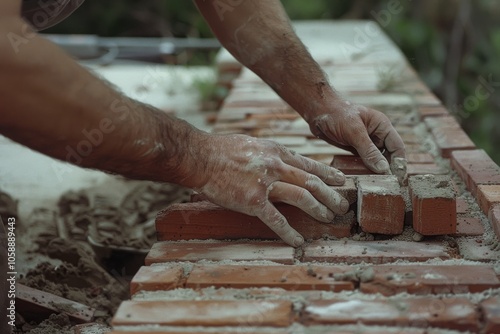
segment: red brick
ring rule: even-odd
[[[420,297],[414,298],[363,300],[353,298],[348,300],[317,301],[307,306],[303,313],[302,321],[307,325],[326,324],[355,324],[360,323],[368,325],[430,327],[453,329],[464,331],[477,331],[479,324],[479,317],[474,304],[464,298],[447,298]]]
[[[471,140],[468,136],[461,128],[449,127],[439,127],[431,130],[442,157],[446,158],[450,158],[452,151],[461,150],[471,150],[476,148],[475,144]]]
[[[392,235],[402,233],[404,225],[405,205],[397,178],[391,175],[374,175],[372,176],[360,176],[358,179],[358,221],[362,230],[369,233],[387,234]]]
[[[375,241],[371,242],[359,241],[331,241],[317,240],[305,247],[303,261],[316,261],[334,263],[347,263],[351,264],[364,262],[376,264],[389,263],[399,260],[418,261],[426,261],[430,259],[438,258],[445,259],[450,258],[441,244],[435,243],[420,243],[401,241]]]
[[[217,288],[235,288],[239,289],[248,288],[280,288],[291,291],[308,290],[341,291],[354,289],[353,283],[345,281],[336,281],[330,274],[337,272],[342,272],[341,269],[315,266],[271,266],[249,265],[245,266],[241,265],[196,265],[191,272],[186,282],[186,288],[200,289],[213,286]]]
[[[491,266],[467,265],[444,265],[438,266],[432,265],[388,265],[384,266],[373,266],[375,275],[373,280],[368,282],[362,282],[360,288],[363,293],[379,293],[386,296],[390,296],[400,293],[408,293],[420,295],[433,294],[450,294],[475,293],[500,287],[500,282],[495,272]]]
[[[458,236],[478,236],[484,234],[484,226],[478,218],[470,217],[457,217],[457,227],[455,235]]]
[[[493,230],[498,238],[500,239],[500,204],[496,204],[498,205],[495,205],[491,208],[489,213],[488,216],[490,223],[492,226]]]
[[[498,185],[477,185],[477,195],[476,197],[479,205],[484,213],[487,215],[492,206],[500,203],[500,184]]]
[[[142,266],[133,278],[130,284],[130,294],[133,295],[139,291],[171,290],[182,286],[181,278],[182,279],[184,272],[182,266]]]
[[[423,235],[433,235],[454,234],[456,231],[456,195],[452,185],[452,182],[449,176],[441,176],[426,175],[422,176],[410,176],[409,183],[413,209],[413,229]]]
[[[343,186],[332,186],[331,188],[335,190],[337,192],[349,202],[349,204],[353,204],[357,202],[358,193],[357,192],[357,187],[355,183],[355,179],[351,177],[346,177],[346,180]]]
[[[418,175],[433,174],[437,175],[448,174],[448,171],[439,166],[434,163],[409,163],[407,166],[407,172],[408,176]]]
[[[480,307],[482,313],[484,317],[485,324],[484,333],[491,334],[500,333],[500,297],[493,297],[481,302]]]
[[[435,160],[434,161],[434,157],[431,154],[427,153],[410,153],[407,155],[407,159],[408,163],[413,164],[433,164]]]
[[[365,166],[361,158],[356,156],[350,155],[335,155],[331,165],[333,167],[338,169],[347,175],[363,175],[376,174]]]
[[[474,196],[477,194],[477,186],[484,184],[489,185],[500,184],[500,167],[488,156],[484,150],[468,150],[466,151],[455,151],[452,153],[451,164],[453,169],[456,170]]]
[[[414,133],[410,132],[405,132],[407,133],[401,133],[400,135],[403,140],[405,144],[416,143],[420,143],[422,142],[422,138],[421,138]]]
[[[179,261],[190,261],[194,262],[202,260],[216,261],[231,260],[235,261],[254,260],[266,260],[286,264],[291,264],[294,260],[294,249],[282,242],[203,242],[171,242],[165,241],[155,243],[145,260],[146,265],[157,263],[161,263]]]
[[[426,118],[424,121],[428,129],[431,130],[439,128],[455,128],[459,129],[461,128],[459,123],[457,122],[456,118],[450,115],[445,115],[447,116],[438,117],[434,117]]]
[[[177,300],[175,301],[125,301],[120,306],[112,321],[112,326],[157,325],[184,326],[260,326],[283,327],[289,326],[292,321],[292,303],[288,301],[223,301]]]
[[[421,119],[425,119],[427,117],[436,117],[445,116],[449,115],[449,112],[442,106],[419,106],[417,109]]]
[[[199,203],[174,204],[158,214],[156,222],[157,237],[159,241],[170,240],[215,239],[219,240],[234,239],[270,239],[279,240],[278,236],[258,218],[229,210],[208,202],[197,202]],[[325,224],[317,221],[298,208],[282,203],[276,203],[276,206],[288,220],[289,224],[307,239],[317,239],[326,235],[340,238],[350,236],[352,227],[355,223],[354,215],[337,216],[332,224]]]
[[[457,214],[463,214],[468,213],[469,209],[469,205],[466,199],[464,198],[457,198],[456,201]]]

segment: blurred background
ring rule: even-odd
[[[500,164],[500,131],[495,128],[500,122],[500,61],[500,22],[500,1],[493,0],[311,0],[281,0],[292,20],[308,20],[377,19],[377,15],[396,1],[403,8],[387,22],[378,17],[381,26],[403,51],[410,62],[427,84],[460,122],[477,146],[485,149],[496,162]],[[171,37],[214,38],[210,30],[190,0],[111,0],[99,2],[88,0],[70,19],[45,32],[56,34],[88,34],[111,37]],[[212,64],[216,51],[212,49],[201,51],[187,51],[164,61],[184,65]]]

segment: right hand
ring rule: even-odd
[[[303,244],[304,238],[289,225],[286,219],[270,201],[283,202],[296,206],[317,220],[326,223],[331,222],[336,214],[346,214],[349,203],[328,185],[343,185],[346,177],[339,171],[326,165],[301,156],[274,142],[241,135],[212,135],[198,133],[190,148],[191,154],[185,165],[189,172],[184,183],[204,195],[211,202],[235,211],[258,217],[289,245],[297,247]]]

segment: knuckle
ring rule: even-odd
[[[310,191],[315,192],[320,191],[322,187],[322,182],[320,178],[315,175],[310,175],[307,180],[306,183],[306,185]]]
[[[300,189],[295,193],[295,197],[294,200],[297,204],[298,205],[302,207],[307,206],[309,206],[311,203],[311,199],[312,197],[308,191],[304,189]]]

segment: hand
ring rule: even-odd
[[[381,152],[384,149],[391,159],[390,164],[394,158],[405,158],[405,150],[403,141],[392,125],[389,119],[381,112],[362,106],[353,104],[344,100],[339,100],[335,105],[332,111],[321,114],[312,118],[308,119],[312,133],[318,137],[334,145],[351,151],[355,150],[368,168],[377,173],[384,174],[391,174],[389,163]]]
[[[274,206],[270,201],[283,202],[296,206],[321,222],[331,222],[336,214],[345,214],[349,206],[347,201],[327,185],[342,185],[345,181],[345,176],[336,169],[301,156],[272,141],[258,139],[242,135],[231,135],[223,136],[200,134],[201,137],[192,144],[196,146],[196,153],[192,155],[189,177],[190,186],[218,205],[259,218],[289,245],[297,247],[303,244],[304,238],[289,225],[286,219]]]

